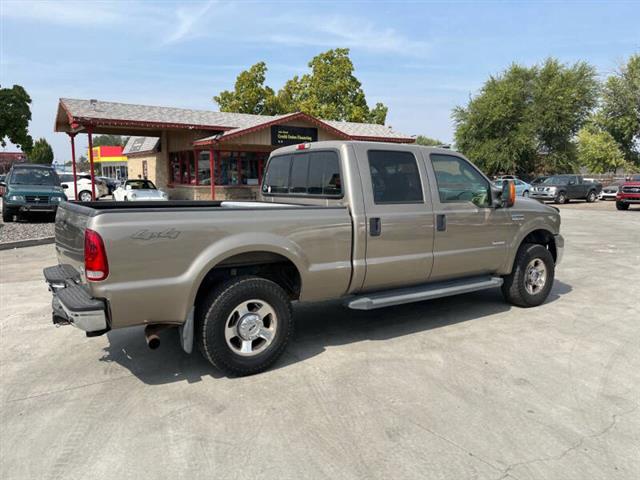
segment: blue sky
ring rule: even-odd
[[[315,2],[220,1],[150,2],[105,1],[101,2],[0,0],[0,82],[3,87],[21,83],[33,97],[31,135],[46,138],[53,145],[57,160],[70,158],[67,135],[52,133],[58,97],[92,98],[134,103],[204,109],[217,109],[210,97],[232,86],[238,72],[264,59],[269,67],[267,83],[277,90],[290,76],[307,72],[307,62],[318,53],[334,47],[348,47],[370,104],[381,101],[390,107],[387,123],[405,134],[426,134],[450,142],[453,135],[451,108],[466,103],[490,75],[500,72],[513,62],[531,65],[553,55],[565,63],[585,60],[596,66],[602,77],[612,73],[631,53],[640,52],[640,1],[596,2],[430,2],[426,1],[394,2],[335,1]]]

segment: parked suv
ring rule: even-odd
[[[59,203],[67,199],[65,195],[58,176],[55,170],[49,166],[26,164],[17,164],[12,166],[4,182],[0,183],[5,190],[3,197],[2,218],[5,223],[13,221],[14,216],[34,212],[48,212],[55,216]]]
[[[622,184],[616,196],[616,206],[618,210],[628,210],[631,204],[640,204],[640,175],[632,175],[629,180]]]

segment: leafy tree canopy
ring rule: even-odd
[[[28,159],[30,163],[45,164],[49,165],[53,162],[54,158],[53,150],[45,138],[41,138],[36,141],[28,155]]]
[[[0,88],[0,145],[4,147],[7,144],[7,140],[23,150],[25,152],[29,152],[33,145],[33,140],[28,131],[28,125],[31,118],[31,111],[30,109],[31,99],[23,87],[19,85],[15,85],[11,88]]]
[[[596,117],[596,122],[613,137],[623,151],[626,160],[640,165],[640,54],[634,54],[618,72],[607,79],[604,85],[602,95],[602,106]]]
[[[125,146],[128,139],[128,137],[124,136],[109,134],[104,134],[92,137],[92,144],[95,148],[95,146]]]
[[[574,137],[587,120],[598,99],[598,86],[595,69],[582,61],[568,66],[550,58],[542,64],[529,67],[513,64],[503,73],[489,78],[477,96],[471,99],[466,107],[456,107],[452,113],[456,126],[455,138],[457,148],[473,159],[489,174],[502,173],[514,173],[522,175],[536,171],[546,172],[573,171],[576,166],[576,154]]]
[[[593,126],[587,126],[582,128],[578,134],[577,150],[578,160],[581,165],[587,168],[590,173],[614,173],[618,168],[625,167],[626,163],[624,155],[612,135],[608,132]]]
[[[437,139],[426,136],[420,135],[419,134],[416,138],[416,144],[426,146],[435,146],[444,145],[444,142],[441,141]]]
[[[293,76],[276,94],[273,89],[264,85],[267,68],[264,62],[257,63],[248,70],[239,73],[233,91],[224,91],[213,98],[222,111],[259,114],[283,114],[301,111],[323,119],[384,124],[388,109],[384,104],[378,102],[372,109],[368,106],[361,83],[354,75],[355,68],[349,56],[349,49],[334,49],[317,55],[307,64],[312,72],[299,76]]]
[[[264,115],[272,115],[278,113],[275,92],[269,87],[264,85],[267,69],[265,62],[259,62],[252,66],[247,70],[240,73],[237,77],[233,91],[222,91],[218,96],[214,96],[213,100],[220,106],[220,110],[224,112],[231,112],[246,113]]]

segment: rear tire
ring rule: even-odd
[[[78,197],[81,202],[88,202],[92,201],[92,199],[91,192],[86,190],[84,191],[79,192]]]
[[[506,300],[513,305],[526,308],[540,305],[545,301],[553,285],[555,270],[554,260],[549,250],[542,245],[526,243],[520,246],[516,256],[511,274],[504,276],[504,282],[502,286],[502,292]]]
[[[616,201],[616,206],[617,210],[628,210],[630,206],[630,204],[624,202]]]
[[[228,374],[240,376],[256,374],[269,368],[282,354],[293,332],[293,318],[291,305],[287,293],[277,284],[264,278],[252,276],[235,277],[222,283],[201,301],[196,308],[196,337],[199,348],[204,357],[213,365]]]
[[[2,218],[4,223],[8,223],[13,222],[14,217],[14,213],[12,209],[10,209],[3,205],[2,216]]]
[[[592,190],[592,191],[589,192],[586,198],[586,202],[588,203],[592,203],[596,201],[597,197],[596,192]]]

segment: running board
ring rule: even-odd
[[[352,309],[361,310],[368,310],[421,301],[467,293],[491,288],[500,287],[503,283],[503,279],[499,277],[482,276],[422,285],[413,287],[375,293],[365,294],[357,296],[347,302],[347,306]]]

